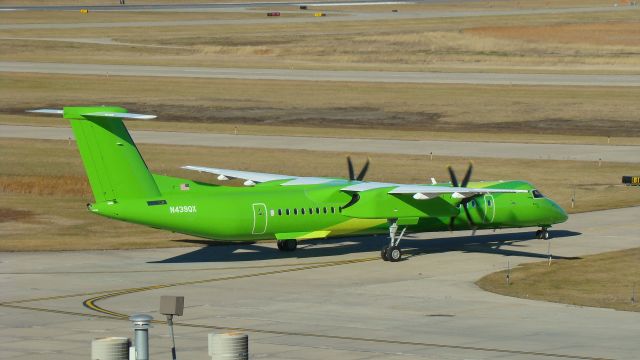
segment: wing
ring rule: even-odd
[[[317,177],[302,177],[286,175],[266,173],[244,171],[225,169],[196,166],[182,166],[183,169],[209,173],[217,175],[219,180],[240,179],[245,180],[245,185],[256,185],[254,184],[275,181],[283,181],[280,185],[284,186],[301,185],[312,185],[329,183],[334,181],[337,179]]]
[[[475,184],[482,187],[457,187],[438,185],[413,185],[386,183],[363,182],[342,187],[341,191],[351,194],[352,200],[342,208],[342,214],[349,217],[370,219],[381,218],[392,218],[403,219],[405,224],[416,223],[419,218],[434,217],[447,217],[456,216],[460,211],[456,206],[457,202],[450,199],[462,199],[484,194],[505,193],[516,193],[527,192],[527,190],[517,189],[495,188],[490,186],[500,184],[493,182],[484,184],[480,183]]]
[[[342,184],[346,185],[339,190],[349,193],[358,193],[369,192],[376,190],[385,189],[387,193],[393,195],[412,194],[414,199],[419,200],[429,200],[444,194],[450,194],[455,198],[460,199],[482,194],[499,193],[510,193],[527,192],[527,190],[507,189],[483,188],[456,187],[437,185],[421,185],[417,184],[413,185],[393,183],[350,181],[342,179],[318,177],[303,177],[288,175],[255,172],[187,165],[182,167],[184,169],[209,173],[217,175],[219,180],[242,179],[250,183],[246,185],[253,185],[273,181],[281,181],[280,186],[311,185],[333,183],[337,185]]]
[[[198,171],[218,175],[218,180],[226,180],[234,178],[245,180],[245,185],[252,186],[261,183],[274,182],[275,186],[317,185],[322,184],[329,186],[335,186],[336,190],[351,195],[351,200],[339,208],[343,215],[356,218],[369,219],[400,218],[406,221],[415,221],[419,218],[430,217],[448,217],[457,215],[459,210],[451,199],[462,199],[485,194],[514,193],[528,192],[527,190],[506,188],[502,186],[494,186],[504,183],[500,182],[475,183],[476,187],[456,187],[434,184],[430,185],[375,182],[349,181],[344,179],[315,177],[306,177],[225,169],[194,166],[184,166],[183,169]]]
[[[512,193],[527,192],[527,190],[509,189],[483,188],[458,187],[431,185],[411,185],[388,183],[365,182],[341,188],[341,190],[347,192],[363,192],[378,189],[388,188],[387,194],[412,194],[414,199],[419,200],[429,200],[444,194],[451,194],[453,198],[461,199],[477,195],[495,193]]]

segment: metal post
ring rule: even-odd
[[[136,356],[135,360],[149,360],[149,351],[148,334],[148,330],[151,326],[152,316],[145,314],[135,314],[129,317],[129,319],[133,324],[134,334],[134,344]]]
[[[552,261],[551,246],[551,239],[548,239],[548,247],[547,251],[548,259],[548,266],[550,266]]]
[[[171,348],[172,356],[172,360],[176,360],[177,359],[175,341],[173,327],[173,320],[172,322],[173,315],[169,314],[167,316],[166,314],[167,322],[167,323],[169,327],[170,335],[172,342],[172,350]]]

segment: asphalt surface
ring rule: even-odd
[[[308,17],[278,17],[276,21],[272,18],[241,19],[229,20],[220,19],[212,20],[201,20],[147,21],[114,22],[70,23],[9,24],[0,24],[0,30],[64,29],[107,28],[132,27],[173,27],[219,25],[242,25],[257,24],[327,22],[362,21],[396,20],[403,19],[461,18],[466,17],[491,16],[543,15],[579,13],[593,13],[617,11],[638,11],[639,7],[626,6],[617,8],[609,7],[559,8],[541,9],[488,10],[454,11],[432,11],[382,12],[326,12],[330,16],[320,17],[313,17],[310,12]],[[216,11],[215,7],[208,8],[191,8],[182,10],[203,11],[209,10]],[[247,5],[242,3],[232,5],[241,10],[246,9]],[[229,9],[230,6],[217,8],[216,10]],[[296,5],[300,3],[290,3]]]
[[[508,85],[567,86],[611,86],[634,87],[640,86],[640,75],[586,75],[564,74],[516,74],[494,73],[453,73],[419,72],[363,71],[292,70],[288,69],[217,68],[124,65],[80,64],[15,62],[0,62],[0,72],[39,73],[85,75],[168,77],[203,78],[251,79],[260,80],[317,81],[362,82],[397,83],[418,83]]]
[[[400,263],[385,263],[377,258],[385,237],[344,239],[303,244],[295,253],[280,254],[272,244],[222,246],[149,250],[0,253],[0,340],[1,359],[57,359],[72,360],[89,358],[91,339],[109,336],[132,336],[131,323],[118,317],[141,312],[163,319],[157,311],[160,295],[185,295],[186,308],[175,329],[178,359],[207,359],[207,333],[236,328],[249,334],[251,359],[370,359],[374,360],[441,359],[636,359],[640,348],[637,338],[640,314],[512,298],[484,292],[473,284],[482,275],[524,262],[545,261],[548,242],[532,239],[534,228],[515,231],[481,232],[475,237],[444,234],[421,235],[403,240],[402,246],[412,255]],[[555,257],[572,258],[594,253],[640,246],[640,223],[636,222],[638,207],[573,215],[568,222],[554,228],[551,250]],[[170,341],[166,325],[156,323],[150,331],[151,359],[170,358]]]
[[[192,9],[196,10],[209,9],[220,9],[244,7],[296,6],[303,5],[317,6],[336,5],[382,4],[396,3],[400,4],[409,3],[431,4],[440,3],[459,3],[480,1],[482,0],[428,0],[406,1],[380,0],[356,0],[348,1],[339,0],[335,1],[317,1],[303,2],[282,1],[246,2],[242,1],[223,3],[225,2],[213,3],[186,3],[164,4],[140,4],[130,3],[124,6],[120,5],[54,5],[32,6],[0,6],[0,10],[45,11],[76,11],[82,9],[86,9],[96,11],[141,11],[164,10],[179,10]]]
[[[324,138],[289,136],[267,136],[177,132],[145,131],[132,131],[131,135],[136,142],[141,143],[219,147],[281,149],[348,152],[353,153],[377,153],[426,155],[467,157],[537,159],[594,161],[640,163],[640,146],[577,145],[573,144],[533,144],[511,143],[473,142],[439,141],[423,140],[419,141],[403,140]],[[67,140],[73,137],[70,128],[6,125],[0,125],[0,137],[60,140]],[[196,165],[213,165],[211,164],[192,164]]]

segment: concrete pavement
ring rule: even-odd
[[[101,294],[116,294],[97,302],[101,308],[123,314],[145,312],[161,319],[157,311],[160,295],[185,295],[186,303],[185,315],[177,319],[176,338],[179,358],[206,358],[206,333],[237,327],[249,333],[252,359],[274,359],[637,359],[640,314],[634,313],[566,305],[506,297],[484,292],[473,284],[480,276],[518,263],[544,260],[548,243],[542,240],[531,240],[534,228],[513,231],[481,232],[474,238],[459,234],[423,234],[403,241],[403,247],[415,255],[400,263],[385,263],[377,258],[385,237],[346,239],[307,243],[291,254],[279,253],[272,244],[215,246],[202,248],[114,251],[0,253],[0,278],[1,294],[0,352],[2,359],[87,359],[92,338],[108,336],[133,336],[128,322],[108,317],[82,306],[83,301]],[[636,220],[637,207],[573,215],[568,222],[552,229],[554,255],[568,258],[601,252],[640,246],[640,224]],[[157,324],[151,331],[151,357],[155,359],[169,357],[170,342],[165,325]],[[118,295],[112,290],[152,286],[148,291],[136,291]]]
[[[545,74],[481,73],[402,72],[384,71],[349,71],[274,69],[242,68],[215,68],[193,67],[125,65],[81,64],[19,62],[0,61],[0,72],[39,73],[85,75],[169,77],[200,78],[217,78],[269,80],[308,81],[374,82],[385,83],[419,83],[503,85],[566,86],[611,86],[634,87],[640,86],[640,75],[611,75]]]
[[[540,159],[594,161],[640,163],[640,146],[620,146],[565,144],[534,144],[512,143],[469,142],[418,140],[353,139],[341,138],[319,138],[313,137],[240,135],[205,133],[147,131],[130,131],[134,141],[141,143],[220,147],[278,149],[290,149],[320,151],[331,151],[355,153],[378,153],[428,155],[432,152],[436,156],[499,158]],[[60,140],[67,140],[73,137],[70,128],[6,125],[0,125],[0,137]],[[194,164],[198,165],[212,165],[210,164]]]

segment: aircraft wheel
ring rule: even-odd
[[[549,240],[550,238],[549,232],[545,230],[543,231],[541,231],[541,236],[540,238],[545,240]]]
[[[381,257],[383,261],[388,261],[387,253],[388,249],[388,246],[384,246],[381,250]]]
[[[401,260],[402,256],[402,252],[399,246],[393,246],[387,249],[387,257],[388,261],[393,262],[397,262]]]
[[[285,240],[283,246],[284,244],[284,250],[287,251],[295,251],[297,247],[297,240],[293,239],[288,239],[290,240]]]
[[[542,239],[542,235],[543,231],[541,230],[537,230],[536,233],[536,238],[538,239]]]

